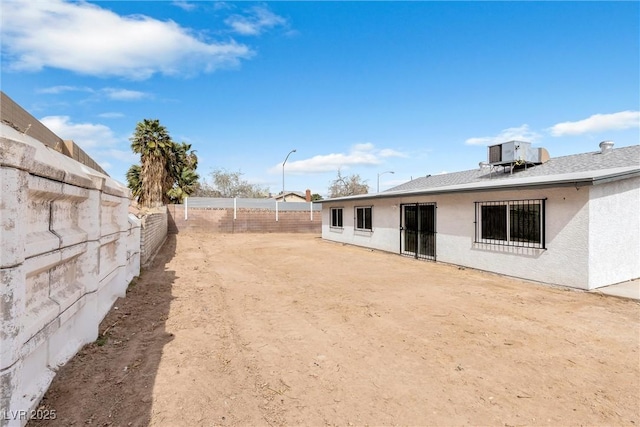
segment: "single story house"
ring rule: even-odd
[[[279,202],[311,202],[311,192],[307,188],[306,193],[295,191],[287,191],[274,196],[274,199]]]
[[[528,155],[535,150],[526,142],[511,141],[488,148],[489,162],[482,162],[477,169],[418,178],[380,193],[322,200],[322,237],[327,240],[361,246],[429,260],[444,262],[526,279],[588,290],[640,277],[640,145],[614,149],[610,141],[602,142],[598,151],[549,159],[545,149],[539,149],[535,155]]]

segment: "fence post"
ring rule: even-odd
[[[276,215],[276,222],[278,222],[278,200],[276,200],[276,207],[275,211]]]
[[[185,197],[184,202],[184,216],[185,222],[188,218],[188,197]]]
[[[233,201],[234,215],[234,222],[237,218],[237,197],[234,197]]]
[[[313,202],[309,202],[310,204],[310,220],[313,221]]]

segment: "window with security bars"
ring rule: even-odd
[[[330,226],[336,228],[342,228],[343,226],[343,208],[331,208],[331,219]]]
[[[475,202],[475,242],[498,245],[537,248],[545,249],[545,199],[530,199],[528,200],[494,201],[488,202]]]
[[[368,207],[356,207],[355,210],[356,216],[355,221],[356,225],[355,229],[358,230],[372,231],[372,207]]]

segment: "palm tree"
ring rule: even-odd
[[[146,119],[138,123],[131,141],[131,147],[134,152],[141,155],[141,168],[139,174],[141,178],[140,192],[138,196],[138,200],[141,206],[148,207],[154,207],[161,206],[165,200],[166,194],[166,187],[168,171],[167,168],[167,158],[171,157],[174,145],[165,127],[160,124],[158,119],[153,120]]]
[[[168,169],[169,173],[167,177],[166,186],[167,190],[165,193],[168,202],[177,203],[181,203],[185,197],[195,192],[198,182],[199,176],[196,172],[198,161],[195,150],[191,150],[191,144],[183,142],[173,144],[173,149],[170,156],[167,160]]]
[[[169,203],[181,203],[185,197],[195,192],[199,177],[196,171],[198,159],[190,144],[173,142],[164,126],[160,125],[159,120],[150,120],[146,119],[137,124],[134,135],[131,139],[133,152],[140,154],[140,165],[132,165],[127,172],[128,187],[132,190],[132,195],[137,198],[140,205],[144,207],[154,207]]]
[[[142,183],[140,173],[141,175],[141,169],[140,165],[134,164],[136,165],[131,165],[126,174],[127,183],[132,192],[132,196],[138,200],[141,193]]]

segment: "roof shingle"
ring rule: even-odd
[[[546,163],[515,170],[511,173],[508,167],[504,169],[500,167],[494,168],[480,168],[458,172],[435,175],[418,178],[387,190],[383,193],[403,191],[415,191],[426,190],[441,187],[484,182],[491,180],[506,180],[516,178],[528,178],[568,174],[579,172],[585,172],[636,166],[640,167],[640,144],[627,147],[612,149],[605,153],[599,151],[559,157],[549,159]]]

